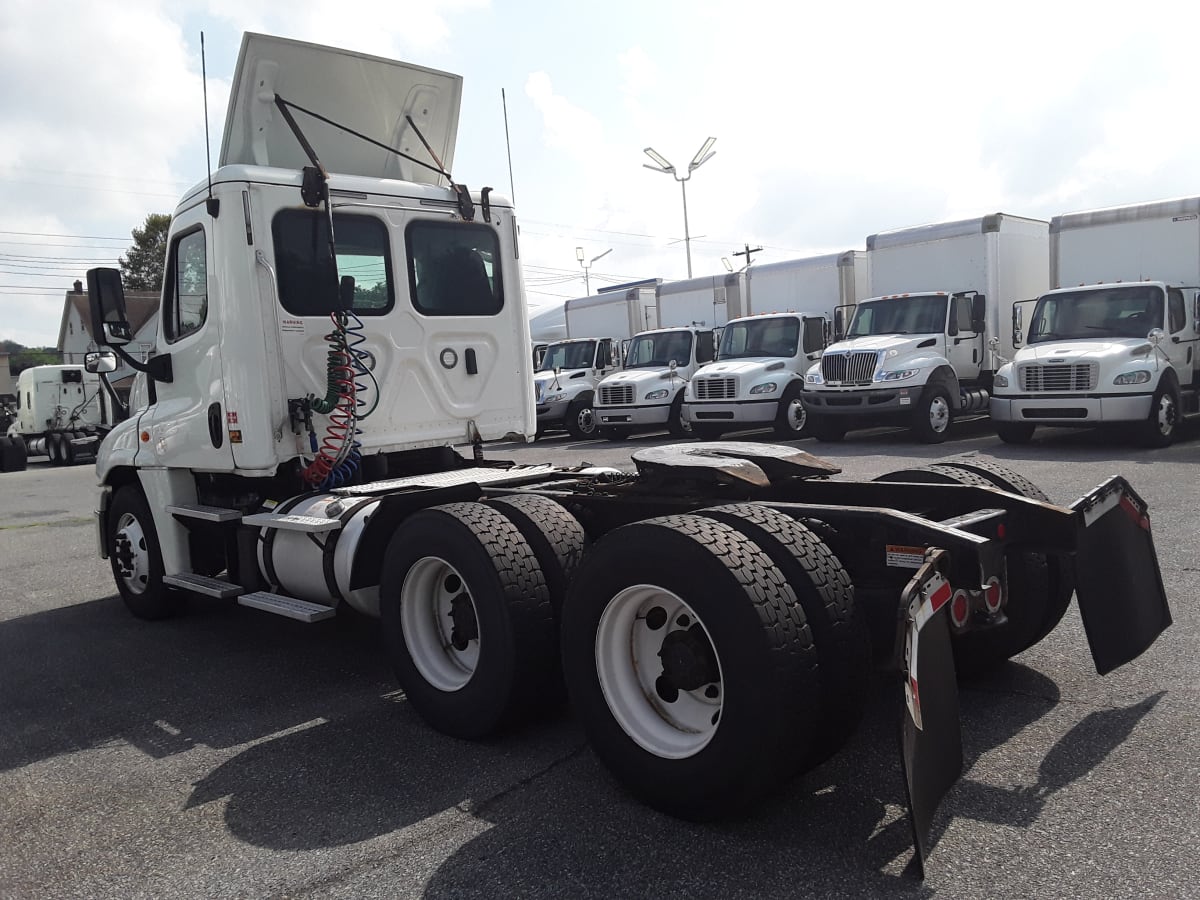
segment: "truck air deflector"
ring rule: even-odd
[[[274,103],[276,93],[293,104],[335,119],[342,125],[413,157],[433,163],[417,135],[418,129],[447,171],[452,170],[462,89],[461,76],[362,54],[248,32],[244,37],[232,85],[219,165],[243,164],[302,169],[309,161]],[[445,184],[443,176],[316,119],[304,122],[304,130],[328,172],[431,184]]]
[[[1083,526],[1076,558],[1076,594],[1097,673],[1104,675],[1141,655],[1172,622],[1154,546],[1146,504],[1122,477],[1115,476],[1073,504]]]

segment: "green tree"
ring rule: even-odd
[[[157,291],[161,290],[167,245],[167,234],[171,219],[168,214],[149,213],[141,227],[132,229],[133,244],[127,253],[119,260],[124,287],[128,290]]]

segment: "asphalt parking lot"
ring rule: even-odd
[[[0,897],[862,897],[1200,897],[1200,614],[1195,603],[1200,565],[1200,434],[1193,428],[1171,449],[1146,451],[1113,435],[1047,429],[1024,447],[1004,445],[985,421],[956,424],[946,444],[921,447],[896,430],[855,433],[841,444],[798,443],[860,479],[938,458],[974,453],[1016,469],[1065,505],[1112,474],[1124,474],[1148,502],[1174,624],[1145,656],[1103,679],[1095,675],[1076,608],[1050,637],[987,679],[963,685],[961,699],[966,770],[938,814],[938,843],[923,883],[915,878],[897,749],[900,686],[880,676],[864,723],[843,751],[740,821],[704,825],[679,822],[645,808],[626,795],[595,759],[569,710],[553,720],[481,744],[456,741],[432,731],[406,706],[370,623],[338,621],[304,625],[248,609],[195,601],[186,616],[163,623],[140,622],[127,614],[95,549],[92,468],[55,469],[35,458],[27,471],[0,477]],[[530,446],[496,446],[489,456],[627,466],[631,450],[667,439],[654,434],[617,443],[550,437]]]

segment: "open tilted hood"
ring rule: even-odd
[[[437,167],[405,118],[410,115],[447,170],[452,168],[462,90],[461,76],[354,52],[260,34],[245,33],[231,90],[219,165],[245,164],[300,169],[310,162],[274,102],[275,95]],[[445,184],[441,175],[293,109],[293,115],[324,166],[331,173],[395,179],[432,184]]]

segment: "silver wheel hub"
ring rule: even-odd
[[[797,432],[803,430],[807,417],[807,412],[802,402],[798,397],[790,401],[786,413],[787,422],[790,429]]]
[[[689,605],[671,591],[645,584],[627,587],[612,598],[601,615],[597,628],[595,649],[597,676],[609,709],[624,732],[641,747],[659,758],[680,759],[695,755],[711,741],[719,726],[724,697],[720,662],[707,629]]]
[[[1161,397],[1157,407],[1157,423],[1160,433],[1164,435],[1168,435],[1173,431],[1176,421],[1176,409],[1174,399],[1171,394],[1167,393]]]
[[[589,434],[596,429],[592,407],[585,407],[579,411],[577,418],[577,423],[579,428],[582,433]]]
[[[112,551],[119,576],[131,593],[140,594],[147,590],[149,579],[149,553],[145,532],[140,521],[130,513],[125,513],[118,521]]]
[[[471,680],[478,664],[480,648],[477,612],[467,584],[454,567],[438,557],[424,557],[416,562],[406,574],[400,593],[402,634],[412,662],[425,681],[438,690],[449,692],[459,690]]]
[[[945,397],[939,395],[934,397],[931,402],[929,408],[929,423],[934,432],[940,433],[946,430],[949,424],[950,416],[950,411],[949,404]]]

